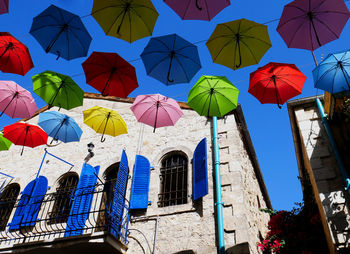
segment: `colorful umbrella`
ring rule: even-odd
[[[10,140],[13,144],[18,145],[22,145],[22,148],[21,155],[23,154],[24,146],[32,147],[33,148],[40,145],[46,144],[47,142],[48,137],[46,133],[39,127],[38,126],[26,123],[15,123],[4,127],[4,130],[3,135],[6,139]]]
[[[6,150],[10,150],[9,149],[12,144],[12,142],[5,138],[1,132],[0,135],[0,151]]]
[[[38,124],[49,136],[54,138],[51,143],[55,140],[60,140],[65,143],[79,141],[82,134],[82,130],[78,125],[73,118],[61,113],[53,111],[44,112],[39,115],[39,120]]]
[[[221,11],[225,8],[230,5],[230,0],[187,0],[183,1],[175,0],[163,0],[168,5],[184,20],[207,20],[209,21],[217,15]]]
[[[333,54],[329,54],[326,59],[323,60],[313,71],[313,75],[315,88],[318,88],[328,92],[333,93],[332,94],[350,90],[350,51],[340,52],[342,53]]]
[[[296,0],[286,5],[285,5],[277,30],[289,48],[297,48],[310,50],[314,50],[325,44],[338,38],[340,35],[350,15],[350,14],[343,0]]]
[[[92,15],[103,29],[106,35],[113,36],[124,40],[130,43],[139,39],[152,35],[155,24],[158,17],[158,13],[150,0],[118,0],[120,1],[112,0],[95,0],[93,4]]]
[[[306,79],[306,76],[300,72],[298,68],[294,64],[274,63],[272,62],[260,68],[259,68],[254,72],[250,74],[250,83],[248,92],[257,98],[262,104],[269,103],[277,104],[279,108],[281,108],[280,104],[284,104],[287,100],[302,93],[302,89]]]
[[[12,118],[28,118],[32,116],[37,110],[37,106],[30,92],[20,86],[12,81],[0,81],[0,112],[1,110],[0,118],[4,113]]]
[[[151,38],[141,55],[142,60],[145,66],[147,74],[162,82],[167,85],[170,85],[180,83],[188,83],[198,71],[201,67],[198,51],[196,46],[175,34]]]
[[[105,142],[104,134],[113,136],[117,136],[123,134],[127,134],[127,128],[126,124],[120,115],[116,111],[98,106],[95,106],[87,110],[83,111],[84,119],[84,123],[91,127],[95,131],[102,134],[101,138],[101,142]]]
[[[135,89],[138,87],[138,86],[135,68],[116,53],[97,52],[93,52],[89,57],[89,58],[82,63],[86,78],[86,83],[87,83],[101,92],[103,96],[107,96],[107,95],[120,97],[125,98]]]
[[[0,0],[0,14],[8,13],[9,7],[9,0]]]
[[[233,21],[220,24],[219,23],[212,34],[206,44],[209,50],[213,60],[213,62],[220,64],[235,70],[239,68],[255,64],[257,64],[271,46],[271,44],[266,25],[260,24],[244,19]]]
[[[51,71],[46,71],[32,77],[33,83],[33,91],[41,97],[48,105],[50,109],[53,106],[57,106],[68,110],[82,105],[83,101],[84,91],[68,76],[58,73]]]
[[[202,76],[197,82],[191,89],[189,93],[187,104],[193,109],[201,116],[213,116],[222,117],[229,112],[233,110],[237,107],[239,90],[224,76]]]
[[[33,19],[33,22],[31,28],[30,33],[39,43],[47,53],[49,52],[65,59],[68,60],[86,56],[92,39],[81,20],[80,17],[67,11],[57,7],[55,5],[51,5],[41,13]]]
[[[137,120],[154,128],[153,133],[156,128],[167,126],[174,126],[177,121],[183,114],[179,105],[174,99],[158,94],[151,95],[141,95],[137,96],[131,108]]]
[[[0,32],[0,69],[2,72],[19,74],[24,76],[30,69],[34,67],[28,48],[9,33],[5,32]]]

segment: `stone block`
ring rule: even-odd
[[[336,174],[333,167],[332,169],[329,168],[318,168],[320,169],[315,169],[313,170],[315,179],[316,181],[323,180],[332,179],[336,177]]]

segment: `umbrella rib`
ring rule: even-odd
[[[178,53],[174,54],[177,56],[181,56],[182,57],[190,60],[194,63],[200,66],[201,68],[201,64],[197,62],[194,60],[192,60],[194,59],[189,57],[189,56]]]
[[[167,49],[167,50],[171,50],[172,49],[168,47],[168,45],[158,38],[157,37],[153,37],[155,38],[152,38],[152,40],[155,40],[159,42],[164,45]]]
[[[224,44],[222,48],[221,46],[221,48],[214,58],[213,60],[215,61],[218,56],[220,55],[224,48],[226,48],[231,42],[231,40],[229,41],[225,44]],[[234,52],[235,54],[236,49]]]
[[[283,23],[280,23],[278,27],[278,29],[281,29],[282,27],[290,22],[297,20],[301,18],[305,18],[306,16],[306,14],[304,13],[298,16],[296,16],[287,20]],[[304,9],[303,11],[305,12]]]
[[[249,51],[251,55],[254,59],[256,64],[259,62],[256,58],[255,56],[248,45],[243,41],[241,41],[242,44],[246,46],[246,47]]]
[[[185,10],[182,16],[180,17],[183,19],[184,19],[186,15],[188,10],[189,10],[189,5],[190,7],[191,0],[188,0],[187,3],[187,7],[186,5]]]
[[[147,74],[148,74],[152,73],[155,68],[163,62],[169,58],[169,56],[167,56],[165,57],[159,61],[151,68]]]
[[[252,39],[257,40],[265,44],[270,46],[271,48],[272,44],[261,39],[257,37],[249,36],[244,35],[243,37],[249,38]]]
[[[304,24],[305,23],[301,23],[296,30],[295,30],[293,35],[291,39],[287,45],[289,45],[293,42],[296,37],[296,35],[302,27]],[[309,22],[310,27],[311,26],[311,22]]]
[[[219,105],[217,99],[215,95],[215,94],[214,92],[213,97],[216,103],[218,112],[219,112],[219,116],[221,117],[222,115]]]
[[[177,56],[176,57],[176,53],[174,57],[175,59],[178,63],[186,77],[187,82],[191,81],[190,80],[185,70],[185,69],[182,64],[179,60]]]
[[[162,109],[168,114],[165,114],[170,121],[173,126],[175,123],[174,121],[173,123],[172,117],[171,119],[170,114],[162,104],[160,104],[160,108],[164,108]],[[167,106],[170,106],[168,103]],[[159,119],[159,116],[158,117]]]
[[[117,15],[116,15],[114,20],[115,21],[111,22],[111,24],[106,33],[107,34],[109,34],[114,25],[122,14],[123,14],[123,11],[122,11]]]
[[[76,41],[78,41],[80,45],[81,45],[85,52],[86,50],[87,52],[88,48],[86,48],[82,41],[81,41],[79,36],[78,36],[72,31],[70,31],[72,35],[76,38]],[[67,39],[69,45],[69,41],[67,37]],[[67,35],[68,38],[68,33],[66,33]],[[68,46],[68,50],[70,50],[69,48]]]
[[[326,29],[332,33],[336,38],[339,38],[339,36],[332,30],[331,29],[329,26],[316,16],[315,19],[320,23],[326,27]]]

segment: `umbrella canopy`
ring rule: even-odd
[[[295,0],[285,6],[277,28],[277,30],[289,48],[297,48],[310,50],[314,50],[325,44],[338,38],[340,35],[350,15],[350,14],[343,0]]]
[[[189,93],[187,104],[193,109],[201,116],[213,116],[222,117],[229,112],[233,110],[237,107],[239,90],[224,76],[202,76],[197,82],[191,89]]]
[[[333,93],[332,94],[350,90],[350,51],[347,51],[339,53],[333,54],[329,54],[313,71],[313,75],[315,88],[318,88],[328,92]]]
[[[12,142],[5,138],[1,132],[0,135],[0,151],[6,150],[10,150],[9,149],[12,144]]]
[[[9,0],[0,0],[0,14],[8,13],[9,7]]]
[[[272,62],[260,68],[259,68],[254,72],[250,74],[250,83],[248,92],[257,98],[262,104],[269,103],[277,104],[279,108],[281,108],[280,104],[284,104],[287,100],[302,93],[302,89],[306,79],[306,77],[294,64],[276,63]]]
[[[95,131],[102,134],[101,142],[105,142],[104,135],[105,134],[112,136],[117,136],[123,134],[127,134],[127,127],[125,122],[122,118],[118,113],[118,112],[113,110],[97,106],[95,106],[87,110],[83,111],[84,119],[84,123],[91,127]]]
[[[28,48],[9,33],[5,32],[0,32],[0,69],[2,72],[18,74],[24,76],[30,69],[34,67]]]
[[[0,81],[0,111],[2,112],[0,115],[1,117],[4,113],[12,118],[28,118],[32,116],[36,112],[37,106],[30,92],[20,86],[12,81]]]
[[[257,64],[266,52],[271,46],[271,44],[266,25],[260,24],[244,19],[233,21],[220,24],[219,23],[212,34],[206,44],[209,50],[213,60],[213,62],[220,64],[235,70],[239,68],[255,64]]]
[[[163,0],[168,5],[184,20],[207,20],[209,21],[217,15],[221,11],[225,8],[230,5],[230,0],[186,0],[182,1],[176,0]]]
[[[23,154],[24,146],[31,147],[33,148],[40,145],[46,144],[48,137],[48,135],[39,127],[38,126],[26,123],[15,123],[4,127],[4,130],[3,135],[6,139],[10,140],[13,144],[18,145],[22,145],[22,148],[21,155]]]
[[[68,60],[86,56],[92,39],[82,22],[79,16],[57,7],[55,5],[51,5],[41,13],[33,19],[33,22],[29,33],[35,38],[47,53],[49,52],[65,59]]]
[[[68,76],[58,73],[51,71],[46,71],[32,77],[33,83],[33,91],[41,97],[48,105],[50,109],[53,106],[57,106],[68,110],[82,105],[83,101],[84,91]]]
[[[65,143],[79,141],[82,134],[82,130],[78,125],[73,118],[61,113],[53,111],[45,112],[39,114],[39,119],[38,124],[49,136],[53,138],[51,143],[55,140],[60,140]]]
[[[142,60],[145,66],[147,74],[167,85],[170,85],[180,83],[188,83],[198,71],[201,67],[198,51],[196,46],[175,34],[151,38],[141,55]]]
[[[152,35],[155,24],[158,17],[158,13],[150,0],[94,0],[93,7],[91,15],[95,18],[104,31],[106,35],[117,37],[130,43],[139,39]]]
[[[131,108],[137,120],[154,128],[153,133],[156,128],[167,126],[174,126],[183,113],[178,103],[174,99],[158,94],[154,94],[152,95],[141,95],[137,96]]]
[[[107,95],[120,97],[125,98],[135,89],[138,87],[138,86],[135,68],[116,53],[97,52],[93,52],[82,64],[85,74],[87,83],[101,92],[103,96],[107,96]]]

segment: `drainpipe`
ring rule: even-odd
[[[223,217],[223,206],[221,190],[221,181],[220,166],[219,151],[218,136],[217,117],[213,115],[213,123],[214,149],[215,163],[214,161],[215,169],[216,201],[215,205],[217,208],[217,212],[218,234],[219,248],[218,253],[220,254],[224,254],[225,252],[224,232]]]
[[[327,134],[334,153],[338,164],[338,166],[345,181],[346,188],[345,186],[345,188],[349,193],[350,195],[350,188],[349,190],[350,184],[350,180],[348,176],[348,174],[345,168],[338,150],[332,133],[327,120],[326,114],[324,113],[324,109],[322,104],[319,98],[316,98],[316,101],[319,112],[320,113],[323,125],[325,128]]]

